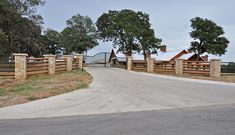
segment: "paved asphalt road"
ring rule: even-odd
[[[80,90],[65,94],[24,104],[3,108],[0,109],[0,119],[9,119],[32,118],[71,116],[85,115],[110,113],[133,112],[180,108],[202,106],[225,104],[235,103],[235,84],[218,82],[187,79],[165,76],[125,71],[121,69],[90,67],[86,69],[92,74],[94,80],[88,89]]]
[[[189,108],[179,109],[175,109],[152,111],[130,113],[112,114],[107,114],[87,116],[61,117],[59,118],[30,119],[18,120],[0,120],[0,134],[3,135],[235,135],[235,104],[228,104],[224,105],[210,106]]]

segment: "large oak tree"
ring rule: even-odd
[[[1,49],[5,51],[3,53],[5,57],[9,56],[13,53],[20,52],[29,53],[29,55],[38,55],[37,49],[38,43],[38,39],[40,38],[41,30],[40,24],[42,23],[42,17],[36,13],[36,8],[39,6],[44,4],[44,0],[1,0],[0,3],[0,27],[6,36],[7,38],[7,43],[1,43],[0,46]]]
[[[79,13],[68,20],[67,21],[67,27],[61,32],[62,36],[62,43],[67,53],[77,52],[78,53],[82,53],[98,45],[97,38],[97,33],[96,28],[90,17],[86,16],[81,16]]]
[[[191,45],[190,50],[191,50],[197,54],[199,59],[199,57],[200,55],[206,52],[210,54],[219,55],[225,54],[227,48],[229,43],[228,39],[224,36],[223,36],[225,33],[222,27],[217,25],[216,23],[210,20],[201,18],[200,17],[196,17],[191,20],[191,26],[193,29],[191,33],[190,31],[190,36],[195,40],[191,42]]]
[[[113,41],[113,44],[115,48],[117,47],[119,52],[122,52],[130,56],[132,55],[133,51],[135,51],[142,52],[146,59],[147,53],[156,53],[156,49],[157,49],[161,42],[161,40],[156,38],[154,34],[154,30],[152,29],[151,28],[150,20],[149,19],[149,15],[142,12],[137,12],[130,10],[124,9],[126,10],[116,11],[110,11],[107,13],[103,13],[98,19],[96,23],[98,30],[100,38],[104,40],[105,41]]]

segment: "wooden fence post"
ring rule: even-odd
[[[26,58],[28,55],[24,53],[15,53],[13,54],[15,58],[15,79],[18,80],[25,80],[27,77],[26,70],[27,66],[26,68],[27,64],[26,66],[27,63]]]
[[[64,55],[64,56],[66,59],[67,65],[66,63],[67,67],[67,71],[71,71],[72,69],[72,56],[70,55]]]
[[[147,61],[147,72],[151,72],[150,73],[154,72],[154,66],[155,58],[148,58]]]
[[[78,59],[77,59],[79,63],[79,68],[82,69],[83,69],[83,54],[78,54],[76,55]]]
[[[46,58],[48,58],[48,71],[49,75],[54,75],[55,73],[55,55],[42,55]]]
[[[182,75],[183,73],[183,63],[184,59],[175,59],[175,74],[178,75]]]
[[[221,77],[221,60],[219,59],[211,59],[210,62],[210,77],[217,77],[215,78]]]
[[[130,56],[127,56],[127,70],[130,71],[132,70],[132,59],[134,59]]]

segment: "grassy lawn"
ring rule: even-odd
[[[0,78],[0,107],[3,107],[18,104],[27,102],[35,100],[49,97],[61,94],[75,90],[88,87],[88,84],[92,82],[92,78],[87,72],[79,70],[72,70],[74,71],[58,74],[54,76],[44,76],[28,78],[26,81],[17,81],[8,79],[4,79]]]

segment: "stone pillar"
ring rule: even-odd
[[[67,65],[67,71],[71,71],[72,69],[72,56],[70,55],[64,55],[65,59],[66,57]]]
[[[79,68],[82,69],[83,69],[83,54],[78,54],[76,55],[78,59],[77,59],[79,62]]]
[[[154,66],[155,58],[148,58],[147,61],[147,72],[151,72],[150,73],[154,72]]]
[[[132,70],[132,59],[134,59],[130,56],[127,56],[127,70],[130,71]]]
[[[18,80],[25,80],[27,76],[26,71],[27,67],[26,66],[27,63],[26,58],[28,55],[24,53],[15,53],[13,54],[15,58],[15,79]]]
[[[48,58],[48,71],[49,75],[54,75],[55,73],[55,64],[56,60],[55,59],[55,55],[44,55],[45,58]]]
[[[211,59],[210,62],[210,77],[217,77],[215,78],[220,77],[221,77],[221,60],[219,59]]]
[[[183,63],[184,59],[176,59],[175,62],[175,74],[178,75],[182,75],[183,73]]]

